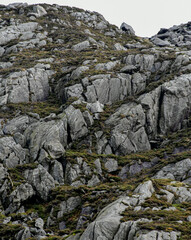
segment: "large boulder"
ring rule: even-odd
[[[53,158],[60,158],[66,150],[63,148],[67,146],[67,139],[68,135],[67,130],[67,120],[65,115],[60,119],[62,120],[53,120],[46,122],[39,122],[32,124],[26,129],[24,134],[26,139],[26,144],[29,149],[32,161],[38,160],[38,158],[42,160],[44,153],[44,151],[46,151],[45,158],[49,155]]]
[[[0,162],[5,166],[8,168],[12,168],[18,166],[16,165],[21,165],[25,163],[27,163],[28,159],[27,150],[22,148],[20,144],[16,144],[16,143],[13,138],[14,137],[8,136],[0,138]]]
[[[183,160],[176,163],[169,164],[161,169],[154,177],[154,178],[159,179],[170,179],[178,181],[182,181],[186,183],[191,183],[191,161],[188,157],[188,159]]]
[[[0,46],[6,45],[9,42],[13,40],[17,39],[23,34],[28,31],[32,32],[36,30],[38,26],[38,23],[36,22],[25,22],[27,23],[16,24],[18,25],[13,25],[6,27],[1,28],[0,33]]]
[[[71,139],[74,140],[78,139],[83,136],[84,136],[88,133],[87,124],[84,119],[83,115],[79,109],[75,109],[71,104],[65,111],[67,118],[68,124],[69,126]]]
[[[120,27],[121,30],[125,32],[129,35],[135,35],[135,32],[133,28],[129,25],[124,22],[123,22]]]
[[[17,72],[14,72],[10,74],[5,78],[0,78],[0,90],[1,94],[0,99],[0,105],[2,105],[8,103],[14,103],[27,102],[31,101],[33,102],[45,100],[49,95],[49,81],[50,75],[51,77],[53,73],[54,72],[49,69],[46,67],[50,68],[50,66],[44,65],[38,66],[38,65],[33,68]]]
[[[42,165],[39,164],[37,168],[33,169],[30,170],[30,169],[25,170],[24,175],[26,181],[32,185],[34,189],[41,198],[46,201],[48,200],[50,190],[54,188],[55,187],[55,183],[53,178]]]
[[[109,125],[112,129],[111,133],[111,137],[109,143],[115,154],[120,154],[125,155],[128,153],[148,150],[150,149],[150,145],[145,129],[146,120],[145,119],[145,115],[141,105],[137,105],[136,103],[130,103],[128,104],[124,104],[112,115],[109,118],[105,123],[109,128]]]

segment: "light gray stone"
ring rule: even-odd
[[[186,181],[187,175],[191,169],[191,161],[188,157],[188,159],[183,160],[176,163],[170,164],[169,164],[161,169],[154,177],[154,178],[159,179],[165,179],[169,178],[173,180],[182,181]],[[188,177],[190,177],[189,175]]]
[[[129,35],[135,35],[135,32],[133,28],[129,25],[124,22],[123,22],[120,27],[121,30],[125,32]]]
[[[87,134],[88,132],[87,125],[81,112],[79,109],[75,109],[74,107],[70,105],[65,111],[67,117],[68,123],[70,127],[70,135],[73,141]]]
[[[92,177],[88,182],[87,186],[92,187],[93,187],[99,184],[100,182],[100,181],[97,175],[93,175]]]
[[[20,208],[21,204],[25,201],[31,198],[35,193],[32,187],[29,183],[25,183],[18,186],[10,195],[8,199],[8,207],[5,211],[6,214],[11,213],[13,213]]]
[[[53,178],[46,170],[43,166],[39,164],[38,167],[32,170],[25,170],[24,175],[25,179],[32,185],[35,190],[43,200],[47,200],[48,199],[50,190],[55,187],[54,179]]]
[[[77,197],[71,197],[67,199],[67,200],[60,203],[60,211],[58,213],[57,218],[61,218],[63,215],[64,214],[69,213],[73,210],[77,208],[81,203],[81,199],[78,195]]]
[[[27,151],[24,149],[18,144],[16,144],[13,138],[14,137],[2,137],[4,138],[0,138],[0,162],[4,164],[7,168],[13,168],[21,164],[27,163]]]
[[[112,172],[117,171],[118,167],[118,162],[116,160],[109,158],[111,159],[106,159],[106,161],[104,165],[105,165],[105,167],[109,173]]]
[[[43,229],[44,225],[44,222],[42,218],[37,218],[35,221],[35,227],[41,229]]]
[[[80,75],[86,71],[89,70],[89,67],[85,66],[80,66],[82,67],[79,67],[73,71],[71,75],[71,79],[74,80],[79,79]],[[80,87],[81,84],[78,84],[75,88],[77,87],[81,89],[81,85]],[[79,93],[79,90],[78,91]]]
[[[87,41],[84,41],[73,46],[72,48],[73,50],[78,52],[86,50],[90,48],[90,44],[89,41],[85,40]]]
[[[89,111],[90,109],[90,112],[94,113],[98,113],[103,112],[103,107],[105,106],[98,101],[94,102],[96,103],[88,103],[86,107]]]
[[[40,5],[36,5],[34,6],[33,7],[33,11],[28,14],[30,16],[34,16],[38,18],[39,17],[41,17],[47,14],[46,10],[41,6]]]
[[[140,194],[141,199],[145,199],[151,197],[152,195],[155,191],[151,180],[148,181],[144,183],[139,185],[134,191],[136,193]]]
[[[154,38],[155,39],[151,41],[156,45],[160,47],[170,46],[170,45],[169,41],[165,40],[166,41],[159,39],[161,38],[156,38],[158,37]]]

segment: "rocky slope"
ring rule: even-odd
[[[14,239],[18,240],[33,239],[104,240],[189,240],[191,233],[191,110],[191,29],[189,23],[167,29],[161,29],[158,34],[149,39],[139,38],[129,24],[123,23],[120,29],[106,21],[103,16],[96,12],[91,12],[80,9],[54,5],[31,5],[17,3],[6,6],[0,5],[0,217],[0,239]]]

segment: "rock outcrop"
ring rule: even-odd
[[[6,6],[0,4],[0,179],[0,240],[11,239],[17,240],[34,239],[103,240],[190,240],[191,202],[191,87],[191,24],[189,23],[167,29],[162,29],[154,36],[149,39],[137,37],[132,27],[123,22],[120,29],[112,25],[99,13],[59,5],[14,3]]]

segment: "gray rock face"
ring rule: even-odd
[[[169,164],[161,169],[154,177],[154,178],[159,179],[170,179],[178,181],[182,181],[186,183],[191,183],[191,161],[190,159],[186,159],[179,162],[171,164]]]
[[[107,103],[113,103],[120,100],[123,100],[126,96],[131,95],[131,76],[129,75],[124,74],[120,74],[119,73],[118,78],[109,78],[111,77],[107,75],[98,77],[100,76],[98,74],[97,79],[92,82],[92,85],[87,86],[87,91],[85,94],[87,101],[88,102],[92,103],[98,100],[99,102],[104,104]]]
[[[0,164],[0,207],[1,205],[1,201],[4,202],[5,202],[5,200],[8,194],[9,190],[11,187],[10,179],[7,169],[2,165],[4,164]]]
[[[78,52],[86,50],[90,48],[90,44],[89,41],[85,40],[87,41],[82,42],[77,44],[72,47],[73,50]]]
[[[170,43],[166,40],[167,41],[162,40],[159,38],[155,38],[152,42],[156,45],[161,47],[170,46]]]
[[[81,112],[79,109],[75,109],[74,107],[70,105],[65,111],[67,118],[70,129],[70,135],[72,140],[75,140],[87,134],[88,132],[87,125]]]
[[[24,176],[27,181],[28,182],[32,185],[35,190],[43,200],[47,200],[49,195],[50,190],[55,187],[55,185],[53,177],[49,174],[43,166],[39,164],[38,166],[39,167],[32,170],[27,170],[24,172]]]
[[[146,128],[148,135],[154,138],[157,134],[158,130],[158,123],[160,107],[160,102],[159,102],[161,94],[161,87],[159,87],[157,88],[151,92],[150,93],[144,94],[141,97],[140,95],[139,101],[140,101],[143,108],[144,109],[146,109],[145,114],[147,121]]]
[[[186,23],[188,24],[182,24],[178,26],[176,26],[176,25],[168,29],[166,29],[162,28],[157,34],[149,39],[155,44],[161,46],[168,46],[169,44],[174,45],[180,47],[187,47],[189,48],[191,44],[191,33],[190,22]]]
[[[19,186],[10,194],[9,199],[9,206],[5,211],[8,215],[8,213],[12,213],[19,209],[23,201],[30,199],[35,193],[31,185],[27,183],[24,184],[22,184]]]
[[[100,182],[100,181],[97,175],[93,175],[92,177],[88,182],[87,186],[92,187],[93,187],[99,184]]]
[[[119,43],[117,43],[114,45],[114,49],[118,51],[123,51],[128,50]]]
[[[63,117],[62,120],[54,121],[54,120],[46,122],[41,122],[35,123],[29,126],[26,130],[24,134],[26,138],[26,141],[29,148],[30,154],[32,159],[35,160],[41,155],[43,149],[53,158],[58,158],[62,156],[65,151],[64,148],[67,144],[67,135],[68,137],[67,128],[67,122],[66,117]]]
[[[13,135],[17,132],[23,133],[26,128],[28,127],[29,123],[29,117],[27,116],[19,116],[9,121],[8,122],[3,128],[4,135],[5,134]]]
[[[0,31],[0,46],[6,45],[6,44],[12,40],[17,39],[23,34],[28,31],[32,31],[31,32],[37,29],[38,25],[38,23],[34,22],[26,22],[28,23],[24,23],[7,27],[2,28]]]
[[[79,67],[72,72],[71,77],[72,80],[75,80],[79,78],[81,74],[89,69],[90,68],[86,66],[82,66],[80,67]],[[78,86],[77,84],[76,88]]]
[[[181,234],[178,232],[173,231],[168,233],[169,232],[159,231],[154,230],[147,233],[139,232],[138,232],[136,237],[133,239],[138,240],[155,240],[159,239],[164,240],[178,240]]]
[[[191,189],[186,185],[182,187],[176,187],[168,185],[167,185],[166,189],[169,191],[174,193],[177,197],[176,201],[175,201],[176,203],[189,202],[191,201]]]
[[[147,162],[143,162],[135,161],[134,163],[125,165],[121,170],[122,171],[120,171],[118,176],[123,180],[127,179],[130,176],[132,176],[140,173],[142,170],[151,168],[157,164],[159,159],[157,158],[152,159],[151,161]]]
[[[145,131],[145,116],[143,110],[141,106],[134,103],[130,103],[132,104],[125,104],[120,107],[117,112],[112,115],[111,116],[105,123],[106,125],[110,126],[114,126],[111,132],[111,139],[109,143],[111,147],[116,154],[120,154],[125,155],[130,152],[142,151],[151,149],[150,148],[150,146],[147,135]]]
[[[67,184],[78,186],[81,185],[86,184],[85,178],[87,177],[89,179],[91,176],[93,177],[89,180],[87,184],[91,184],[90,185],[95,183],[97,184],[99,180],[100,179],[95,178],[94,174],[93,176],[92,176],[93,169],[91,169],[89,165],[82,159],[84,158],[76,158],[76,163],[72,164],[69,162],[67,163],[65,173],[65,180]],[[79,181],[76,180],[79,179]]]
[[[151,180],[150,180],[146,182],[141,184],[136,188],[134,192],[140,194],[140,198],[143,199],[145,199],[151,197],[154,192],[155,191]]]
[[[183,120],[186,119],[189,114],[190,104],[190,85],[191,79],[190,81],[191,76],[190,74],[187,74],[180,76],[169,82],[164,83],[164,84],[147,94],[142,95],[139,99],[145,111],[147,122],[146,128],[148,133],[151,138],[157,135],[157,131],[160,133],[165,134],[169,131],[173,132],[177,130],[182,128]],[[158,115],[160,111],[160,116]]]
[[[100,63],[95,66],[95,69],[98,70],[105,70],[109,71],[113,69],[113,68],[117,66],[118,63],[119,65],[119,61],[114,61],[114,62]]]
[[[20,72],[16,72],[12,73],[6,78],[1,78],[0,76],[0,105],[8,103],[16,103],[33,101],[34,102],[42,100],[44,100],[48,97],[49,93],[49,77],[54,73],[50,70],[46,70],[46,66],[44,64],[44,66],[40,68],[36,67],[37,68],[31,68]]]
[[[132,229],[133,231],[133,237],[138,229],[135,223],[134,222],[120,223],[121,215],[122,212],[127,208],[136,206],[137,203],[138,205],[139,197],[141,201],[142,201],[146,198],[151,196],[154,191],[154,189],[151,181],[148,181],[143,184],[137,188],[136,193],[142,194],[144,191],[144,194],[139,196],[138,195],[131,197],[126,196],[122,197],[121,197],[106,207],[100,212],[95,221],[90,224],[80,238],[80,240],[87,239],[87,240],[98,239],[114,239],[118,240],[121,239],[125,240],[128,235],[129,237],[128,239],[133,239],[131,238],[130,237],[132,234]]]
[[[120,27],[121,30],[125,32],[129,35],[135,35],[135,32],[132,27],[124,22],[123,22]]]
[[[41,6],[40,5],[37,5],[33,6],[33,12],[29,14],[36,17],[41,17],[47,14],[46,10]]]
[[[81,199],[78,195],[78,197],[71,197],[66,200],[68,201],[64,201],[60,203],[60,211],[58,213],[57,218],[59,218],[63,217],[63,214],[69,213],[73,210],[77,208],[81,203]]]
[[[44,223],[43,219],[41,218],[37,218],[35,222],[35,227],[42,229],[43,229]]]
[[[0,69],[5,69],[11,67],[13,64],[10,62],[0,62]]]
[[[23,164],[27,162],[27,151],[20,146],[20,144],[16,144],[13,138],[14,137],[2,137],[4,138],[0,138],[0,161],[2,164],[8,168],[12,168],[17,166],[18,165]]]
[[[146,168],[151,175],[153,166],[157,168],[166,162],[159,158],[148,157],[146,162],[136,153],[131,158],[115,156],[146,151],[159,145],[162,138],[180,129],[190,128],[191,88],[191,49],[191,23],[185,24],[168,29],[161,29],[159,33],[150,39],[135,37],[135,33],[131,26],[123,22],[120,29],[110,24],[98,13],[67,7],[47,4],[30,6],[18,3],[6,6],[0,5],[0,73],[0,224],[0,228],[18,230],[12,238],[19,240],[33,238],[38,240],[58,234],[63,238],[74,240],[177,240],[181,237],[179,232],[166,232],[158,229],[152,230],[140,228],[140,221],[155,224],[157,211],[181,211],[176,205],[181,203],[182,213],[186,215],[177,224],[188,224],[191,220],[185,202],[191,202],[191,159],[186,159],[166,165],[154,176],[155,180],[145,180],[132,192],[135,183],[130,184],[128,178],[140,176]],[[51,111],[49,104],[57,106],[57,99],[64,103],[60,107],[61,114],[52,113],[43,119],[34,111],[40,100],[47,103],[47,108],[43,113]],[[127,211],[140,214],[152,211],[155,215],[149,214],[147,218],[122,222],[122,218]],[[165,208],[155,201],[154,206],[144,207],[155,197],[171,207]],[[176,147],[171,154],[176,154],[190,148]],[[81,233],[69,237],[66,232],[76,229]],[[28,209],[28,202],[34,199],[38,205]],[[171,162],[169,150],[165,160]],[[169,140],[165,140],[160,146],[167,146]],[[173,139],[174,145],[183,144]],[[169,182],[155,179],[173,179]],[[110,203],[115,196],[120,196],[117,200]],[[129,182],[121,183],[119,177]],[[51,205],[51,210],[47,220],[46,217]],[[68,224],[69,216],[74,222]],[[32,22],[23,23],[28,19]],[[21,224],[15,227],[11,224]],[[190,139],[183,138],[189,143]],[[7,236],[0,236],[4,240]]]
[[[151,71],[153,67],[155,61],[155,57],[154,55],[142,54],[144,55],[140,54],[135,54],[137,55],[128,55],[126,58],[125,56],[123,62],[128,65],[134,65],[139,66],[140,70],[146,70]]]
[[[106,168],[108,172],[113,172],[117,170],[118,168],[118,164],[116,160],[112,159],[107,159],[105,163],[105,168]]]
[[[76,84],[69,87],[67,87],[64,89],[63,100],[64,102],[71,97],[78,97],[76,98],[81,99],[81,96],[83,92],[83,88],[82,84]]]
[[[189,115],[189,113],[191,98],[190,94],[191,88],[191,74],[187,74],[189,75],[183,75],[179,77],[174,80],[164,84],[162,86],[163,99],[161,107],[161,112],[160,127],[161,131],[163,134],[169,130],[171,131],[175,131],[181,128],[182,121]]]

